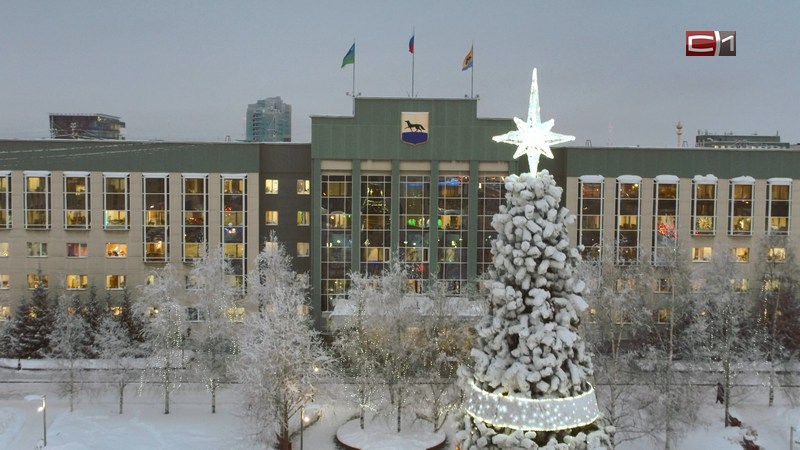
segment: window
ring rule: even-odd
[[[764,290],[768,292],[776,292],[780,291],[781,287],[781,281],[778,279],[766,279],[764,282]]]
[[[183,196],[183,262],[189,262],[201,257],[208,242],[207,232],[208,200],[208,178],[206,174],[182,174]]]
[[[268,241],[266,241],[263,248],[274,251],[278,249],[278,242]]]
[[[127,245],[123,243],[106,243],[106,256],[114,258],[118,257],[122,258],[127,257]]]
[[[27,253],[29,257],[48,257],[47,247],[47,243],[41,242],[27,242]]]
[[[201,289],[201,287],[198,279],[195,277],[191,275],[186,275],[185,278],[185,289],[190,290],[197,290]]]
[[[145,285],[147,286],[152,285],[155,283],[156,279],[156,275],[152,274],[149,274],[145,276]]]
[[[786,262],[787,253],[785,248],[779,247],[772,247],[767,249],[767,261],[769,262],[782,263]]]
[[[0,242],[0,257],[4,258],[9,256],[9,243],[7,242]]]
[[[499,211],[500,205],[505,203],[505,176],[483,176],[478,178],[477,237],[477,274],[479,278],[493,267],[493,257],[491,253],[492,243],[497,233],[491,225],[492,217]],[[418,274],[418,287],[415,292],[422,293],[424,289],[424,278],[427,278],[428,266],[427,244],[423,250],[421,245],[425,242],[424,223],[421,223],[415,234],[423,238],[415,241],[420,247],[414,246],[406,251],[422,253],[418,256],[420,262],[425,262],[425,272]],[[408,215],[407,202],[404,209],[401,193],[401,211]],[[417,197],[416,202],[430,204],[429,200]],[[400,222],[401,234],[405,223]],[[425,192],[430,190],[426,181]],[[401,236],[401,246],[404,246],[404,240]],[[403,187],[403,181],[401,176],[401,190]],[[407,258],[407,260],[415,261],[412,258]]]
[[[24,175],[25,181],[24,185],[25,191],[24,190],[25,229],[50,229],[51,225],[50,172],[44,172],[24,171]]]
[[[224,257],[230,267],[230,272],[226,274],[226,279],[231,286],[245,288],[244,278],[247,270],[246,263],[247,226],[245,209],[246,205],[246,174],[221,174],[222,189],[220,202],[222,207],[221,230],[221,240],[223,244]]]
[[[641,177],[626,175],[617,178],[616,240],[616,263],[621,264],[632,264],[638,262],[639,239],[640,229],[639,225],[640,211],[640,189]]]
[[[10,276],[7,274],[0,274],[0,289],[9,289],[10,287]]]
[[[80,229],[85,230],[90,228],[90,219],[89,172],[64,172],[64,223],[65,229]]]
[[[195,307],[186,307],[186,315],[187,321],[192,322],[197,322],[205,320],[205,315],[202,309]]]
[[[744,293],[748,291],[748,279],[741,278],[743,279],[730,279],[731,286],[734,291],[738,293]]]
[[[11,200],[12,200],[11,193],[11,176],[9,171],[0,171],[0,229],[8,229],[12,227],[11,216],[12,207]]]
[[[672,292],[672,287],[670,278],[657,278],[656,280],[654,292],[661,293],[668,293]]]
[[[717,178],[712,175],[706,176],[695,176],[693,183],[692,214],[692,234],[697,235],[715,235],[715,222],[716,188]]]
[[[748,236],[752,235],[753,195],[754,181],[752,177],[739,177],[731,180],[730,185],[730,192],[729,223],[728,234],[735,236]]]
[[[241,307],[230,307],[226,312],[227,317],[234,322],[243,322],[245,313],[245,308]]]
[[[732,248],[732,255],[735,261],[739,263],[749,263],[749,253],[750,249],[747,247],[740,247],[738,248]]]
[[[129,189],[130,185],[129,180],[129,175],[126,173],[104,173],[104,229],[109,230],[125,230],[129,229]]]
[[[343,175],[322,175],[320,190],[321,212],[320,228],[321,254],[321,290],[321,311],[331,311],[333,307],[333,300],[339,295],[346,291],[349,281],[346,274],[354,270],[351,264],[354,249],[351,222],[353,212],[352,187],[352,177]]]
[[[678,177],[669,175],[662,175],[655,178],[654,199],[653,244],[653,265],[665,265],[671,263],[674,258],[677,246],[678,228],[678,203],[679,181]]]
[[[278,180],[276,179],[266,179],[265,182],[265,189],[264,193],[267,194],[278,194]]]
[[[119,306],[111,306],[109,309],[113,316],[120,316],[123,312],[123,307]]]
[[[125,275],[106,275],[106,290],[120,290],[126,287],[125,279]]]
[[[152,173],[145,173],[143,177],[143,208],[144,262],[166,262],[169,255],[169,212],[170,208],[169,199],[169,181],[168,174]]]
[[[636,285],[635,279],[628,279],[618,278],[615,282],[615,292],[619,293],[628,290],[634,289]]]
[[[310,180],[308,179],[298,179],[297,182],[297,194],[300,195],[309,195],[310,193]]]
[[[712,257],[712,247],[696,247],[692,249],[692,262],[709,262]]]
[[[35,289],[41,287],[47,290],[48,286],[48,279],[47,275],[42,275],[38,274],[28,274],[27,278],[28,288],[31,289]]]
[[[0,306],[0,321],[5,321],[9,320],[10,316],[10,307],[8,306]]]
[[[661,308],[656,311],[656,321],[659,323],[669,323],[671,315],[671,310],[668,308]]]
[[[467,267],[468,239],[470,227],[475,228],[475,224],[470,224],[468,215],[469,207],[469,188],[471,180],[467,173],[454,173],[449,175],[441,175],[431,180],[436,185],[431,188],[438,190],[438,201],[436,213],[438,218],[436,225],[437,235],[432,237],[436,239],[437,254],[438,278],[446,283],[447,291],[455,295],[460,295],[469,282]],[[367,263],[371,274],[376,274],[388,266],[391,244],[390,233],[391,176],[385,176],[381,183],[385,186],[381,202],[384,206],[385,223],[381,226],[381,239],[378,243],[371,235],[369,241],[371,246],[382,247],[378,255],[383,257],[381,264]],[[362,199],[364,195],[364,185],[362,176]],[[362,255],[362,269],[365,259]]]
[[[66,257],[71,258],[84,258],[88,257],[88,243],[66,243]]]
[[[268,225],[278,225],[278,211],[271,210],[265,212],[265,224]]]
[[[790,213],[791,197],[791,186],[792,180],[783,178],[773,178],[768,180],[767,185],[767,200],[766,223],[766,230],[767,234],[772,234],[789,235],[791,215]]]
[[[310,249],[309,244],[308,242],[298,242],[297,245],[297,256],[300,257],[308,257],[310,253]]]
[[[600,256],[602,244],[603,211],[604,179],[600,176],[582,176],[579,180],[578,195],[578,243],[584,246],[583,257],[587,259],[597,260]]]
[[[66,277],[66,290],[83,290],[87,289],[88,285],[88,275],[82,274],[67,274]]]
[[[302,226],[308,226],[310,223],[310,216],[309,211],[298,211],[297,214],[297,225]]]

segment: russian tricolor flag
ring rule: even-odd
[[[409,52],[413,54],[414,54],[414,36],[413,34],[409,41]]]

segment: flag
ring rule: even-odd
[[[409,52],[413,54],[414,54],[414,36],[413,34],[409,41]]]
[[[463,71],[464,71],[473,67],[473,48],[472,46],[469,52],[468,52],[463,61],[462,70]]]
[[[352,44],[352,45],[345,56],[344,56],[341,67],[342,68],[349,64],[354,64],[355,60],[355,43]]]

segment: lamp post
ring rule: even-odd
[[[301,424],[300,432],[301,430],[300,439],[300,450],[303,450],[303,445],[304,425],[304,421],[305,417],[304,412],[304,405],[301,405],[300,410],[300,426]]]
[[[43,413],[43,446],[46,447],[47,445],[47,439],[46,416],[46,395],[42,395],[41,399],[42,401],[42,405],[37,410]]]

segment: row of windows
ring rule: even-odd
[[[669,278],[664,278],[656,277],[653,281],[653,293],[672,293],[672,284]],[[728,281],[733,291],[739,293],[745,293],[750,291],[750,280],[746,278],[730,278]],[[633,289],[636,283],[633,280],[627,279],[617,279],[615,285],[615,292],[620,293],[627,289]],[[763,291],[768,292],[774,292],[779,290],[781,286],[781,281],[774,279],[763,280]],[[706,284],[706,280],[702,279],[692,279],[691,286],[692,291],[697,292],[701,290]]]
[[[88,243],[67,242],[66,245],[66,257],[71,258],[87,258],[89,255]],[[27,257],[48,257],[48,242],[26,242]],[[123,258],[127,257],[127,244],[123,243],[105,243],[105,256],[111,258]],[[12,253],[9,242],[0,242],[0,257],[9,257]]]
[[[206,320],[205,314],[203,309],[195,307],[185,307],[185,317],[188,322],[200,322]],[[228,319],[234,322],[241,322],[244,320],[245,310],[243,307],[232,307],[224,311]],[[0,305],[0,321],[6,321],[10,319],[11,310],[10,306]],[[113,306],[109,308],[113,315],[120,315],[122,312],[122,307],[118,306]],[[158,313],[157,308],[151,308],[149,314],[152,316]]]
[[[693,247],[691,257],[693,262],[711,262],[713,255],[713,247]],[[785,248],[781,247],[769,247],[766,253],[766,262],[782,263],[786,261],[787,253]],[[731,249],[732,255],[732,260],[738,263],[746,263],[750,262],[750,247],[737,247]]]
[[[296,224],[299,226],[306,226],[310,225],[310,211],[297,211],[296,216]],[[273,210],[269,210],[265,212],[265,225],[272,226],[278,225],[279,221],[278,216],[278,211]]]
[[[296,193],[299,195],[310,195],[310,179],[297,179],[296,186]],[[265,179],[264,192],[266,194],[279,194],[279,180],[275,179]]]
[[[84,290],[89,288],[89,277],[85,274],[66,274],[64,281],[64,287],[68,290]],[[45,289],[49,289],[49,276],[41,274],[27,274],[25,281],[28,289],[35,289],[41,287]],[[126,276],[118,274],[105,275],[105,290],[121,290],[126,288]],[[7,274],[0,274],[0,289],[11,289],[11,276]]]
[[[617,261],[621,263],[638,261],[642,238],[640,222],[642,212],[641,203],[641,176],[619,176],[616,181],[615,206],[615,248]],[[679,177],[662,175],[654,178],[653,203],[652,253],[653,264],[661,264],[672,255],[678,235]],[[600,176],[585,176],[579,178],[578,201],[578,243],[584,246],[584,256],[593,259],[598,257],[602,246],[604,211],[604,179]],[[717,203],[718,189],[716,176],[696,176],[692,182],[691,215],[691,236],[714,236],[717,230]],[[729,181],[729,200],[727,234],[731,236],[752,236],[753,224],[755,181],[752,177],[739,177]],[[791,180],[780,178],[768,179],[764,198],[766,209],[764,229],[767,234],[789,235],[791,214]]]

